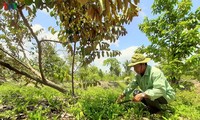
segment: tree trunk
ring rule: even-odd
[[[37,82],[53,88],[63,93],[66,93],[67,91],[67,90],[56,84],[48,80],[44,81],[39,77],[34,77],[37,75],[31,75],[28,73],[24,71],[20,70],[18,70],[18,69],[14,67],[9,64],[2,61],[0,61],[0,65],[5,67],[17,73],[18,74],[26,76],[26,77],[31,79],[32,80],[36,81]]]
[[[72,56],[73,54],[72,67],[72,96],[75,96],[74,89],[74,67],[75,61],[74,63],[75,59],[76,47],[76,41],[74,44],[74,48],[73,52]]]

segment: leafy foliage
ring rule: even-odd
[[[44,87],[41,91],[40,89],[36,89],[33,87],[22,87],[9,83],[5,84],[1,86],[1,90],[0,97],[1,95],[0,104],[4,106],[5,106],[6,109],[1,109],[3,113],[0,114],[0,118],[20,119],[24,119],[21,117],[26,117],[30,119],[46,119],[50,118],[48,116],[56,117],[60,117],[60,116],[55,114],[62,112],[63,111],[62,109],[64,105],[62,100],[60,100],[66,98],[61,93],[52,89],[46,88]],[[57,96],[62,96],[64,97],[59,97],[59,100]],[[3,111],[8,111],[6,112]]]
[[[169,105],[172,107],[166,106],[161,106],[167,111],[164,111],[159,114],[154,114],[150,115],[147,111],[143,110],[143,106],[139,103],[131,103],[133,102],[125,103],[120,105],[115,103],[116,99],[121,92],[122,88],[113,88],[105,89],[98,87],[91,87],[85,91],[81,90],[78,90],[78,98],[72,99],[69,95],[65,95],[53,89],[48,87],[44,87],[41,89],[37,89],[33,87],[29,86],[23,87],[18,85],[11,83],[5,83],[1,85],[0,90],[0,106],[5,106],[0,108],[0,118],[5,119],[68,119],[63,116],[67,115],[71,115],[75,119],[101,119],[118,120],[122,119],[127,120],[134,119],[138,120],[143,119],[185,119],[183,118],[189,119],[196,120],[200,119],[199,116],[200,101],[200,96],[197,91],[189,90],[191,91],[183,90],[176,90],[176,100]]]
[[[130,117],[134,117],[134,116],[135,115],[130,116],[127,114],[132,114],[135,112],[139,112],[136,108],[139,106],[136,104],[131,104],[131,103],[124,106],[117,104],[115,102],[116,99],[119,94],[119,90],[118,92],[117,89],[109,89],[105,90],[101,88],[97,88],[97,87],[95,88],[91,88],[81,94],[81,97],[79,101],[78,99],[78,102],[75,107],[78,109],[72,109],[72,112],[76,111],[76,117],[80,119],[107,119],[112,120],[121,118],[125,118],[126,119]],[[136,119],[138,117],[136,116],[135,116]],[[129,109],[130,111],[130,112],[128,111]],[[133,109],[130,108],[132,107]]]
[[[29,13],[36,14],[38,9],[46,9],[47,11],[51,10],[49,13],[57,19],[57,23],[60,27],[59,34],[59,40],[63,42],[63,44],[67,46],[69,52],[74,53],[72,43],[80,42],[80,46],[77,49],[79,54],[85,58],[85,63],[89,63],[94,60],[96,56],[101,57],[101,53],[103,57],[105,52],[106,52],[108,56],[114,56],[119,55],[119,51],[115,51],[109,52],[109,44],[106,42],[101,42],[104,40],[111,42],[115,42],[115,41],[120,35],[124,35],[127,33],[123,25],[128,24],[132,21],[133,17],[138,16],[139,9],[137,5],[139,2],[139,0],[130,1],[128,0],[121,1],[123,0],[110,1],[106,0],[73,0],[69,1],[65,0],[52,1],[48,0],[46,1],[38,0],[34,2],[33,0],[20,0],[18,2],[19,6],[24,5],[29,7]],[[49,29],[53,34],[57,31],[51,27]],[[98,51],[97,47],[101,47]]]
[[[79,83],[80,81],[79,85],[83,88],[85,89],[90,86],[96,86],[101,83],[98,81],[101,79],[99,75],[99,71],[97,67],[95,66],[88,66],[86,67],[81,67],[77,73],[76,73]]]
[[[179,91],[177,95],[177,97],[176,101],[171,104],[174,106],[174,107],[176,111],[176,116],[175,114],[174,119],[177,119],[181,117],[184,118],[188,119],[192,119],[196,120],[200,119],[200,115],[199,117],[200,112],[199,107],[200,109],[200,98],[199,94],[195,93],[197,92],[191,91]],[[188,113],[193,113],[191,114]]]
[[[119,77],[121,72],[121,69],[119,64],[121,63],[115,58],[109,58],[103,61],[103,63],[104,66],[110,66],[110,68],[109,68],[111,76],[115,75]]]
[[[199,66],[200,64],[200,54],[199,53],[200,51],[198,51],[197,54],[196,54],[192,56],[188,59],[186,61],[186,66],[187,70],[185,72],[186,75],[191,75],[196,79],[199,81],[200,81],[200,73],[199,75],[200,68],[195,66]]]
[[[131,80],[134,78],[134,72],[130,69],[132,68],[127,65],[130,64],[130,61],[127,60],[122,64],[124,68],[124,72],[122,74],[123,77],[126,77]]]
[[[191,0],[183,0],[179,1],[175,0],[165,0],[163,1],[155,1],[153,5],[153,12],[156,13],[160,13],[158,17],[155,19],[150,20],[147,18],[145,18],[143,23],[139,26],[142,31],[146,34],[151,44],[145,48],[143,52],[147,53],[155,62],[160,62],[161,66],[170,80],[173,80],[173,82],[180,79],[180,77],[185,70],[187,70],[185,66],[184,68],[185,62],[185,60],[192,55],[195,55],[197,51],[199,48],[200,39],[199,34],[199,7],[195,12],[191,12],[191,9],[192,5]]]
[[[1,1],[0,5],[0,37],[1,41],[0,50],[0,56],[2,59],[0,65],[20,74],[25,76],[30,79],[48,86],[50,86],[62,92],[67,92],[67,90],[56,83],[59,81],[63,81],[64,78],[70,78],[72,82],[72,95],[74,90],[74,62],[75,57],[73,57],[72,63],[71,78],[69,77],[68,73],[70,73],[69,69],[63,68],[59,68],[60,64],[56,61],[61,59],[59,58],[50,47],[50,43],[59,43],[66,47],[66,51],[72,56],[78,56],[81,60],[81,65],[86,65],[92,62],[97,57],[105,56],[112,57],[120,55],[120,52],[116,50],[110,50],[110,43],[115,42],[119,36],[124,36],[127,32],[123,25],[128,24],[132,21],[132,19],[138,15],[139,9],[137,5],[139,0],[130,1],[128,0],[118,0],[114,1],[108,0],[58,0],[54,1],[48,0],[21,0],[15,1],[17,4],[17,9],[6,11],[2,9],[2,2],[13,2],[9,0],[10,1]],[[50,26],[48,30],[53,34],[58,35],[58,40],[52,39],[39,38],[39,35],[43,30],[34,31],[32,27],[32,21],[37,16],[38,10],[46,10],[49,15],[55,18],[59,29],[57,30]],[[32,62],[27,56],[27,52],[32,56],[37,56]],[[32,43],[31,48],[25,48],[28,42]],[[53,61],[57,65],[51,65]],[[47,58],[52,54],[51,59]]]
[[[45,59],[43,59],[44,67],[44,71],[45,75],[49,77],[49,78],[55,82],[59,83],[60,82],[64,82],[62,81],[66,80],[67,76],[69,73],[68,74],[69,68],[69,67],[63,59],[59,57],[56,51],[56,48],[50,43],[44,43],[43,46],[44,49],[43,52],[44,53],[42,57]]]

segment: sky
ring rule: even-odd
[[[126,29],[128,33],[124,36],[119,37],[119,38],[115,43],[111,44],[111,49],[114,50],[120,50],[122,54],[121,55],[116,57],[119,61],[119,62],[123,63],[127,60],[130,60],[132,55],[133,55],[135,49],[136,49],[140,46],[144,45],[145,46],[149,45],[150,43],[144,33],[143,33],[139,30],[138,25],[143,22],[144,17],[146,16],[150,18],[151,18],[155,17],[151,14],[151,7],[153,3],[153,0],[140,0],[139,7],[142,10],[139,12],[139,16],[133,18],[133,20],[130,24],[126,25],[125,26]],[[55,28],[55,29],[59,29],[59,27],[57,26],[54,18],[50,17],[49,16],[46,12],[42,11],[40,11],[33,23],[33,27],[35,31],[36,30],[40,28],[44,28],[44,32],[41,37],[47,36],[45,37],[49,38],[56,39],[56,36],[51,35],[50,31],[49,33],[48,31],[48,27],[51,26]],[[109,67],[107,66],[103,66],[103,61],[108,58],[106,57],[98,59],[97,59],[91,64],[96,66],[100,69],[107,71]],[[194,5],[194,9],[200,6],[200,0],[193,0]],[[154,65],[156,64],[152,61],[150,61],[149,65]]]

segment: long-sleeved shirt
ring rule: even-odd
[[[137,74],[135,78],[127,87],[123,92],[125,95],[129,95],[138,85],[142,91],[149,96],[152,101],[153,101],[158,98],[162,96],[168,101],[166,102],[170,102],[175,99],[175,92],[173,88],[172,88],[161,70],[155,67],[150,67],[152,66],[147,65],[147,67],[143,76]]]

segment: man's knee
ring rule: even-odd
[[[155,99],[161,104],[168,104],[167,100],[163,97],[159,97],[161,98]]]

